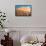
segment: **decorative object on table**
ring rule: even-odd
[[[33,44],[37,44],[38,42],[38,38],[34,36],[25,35],[20,39],[20,43],[24,43]]]
[[[5,39],[6,40],[1,39],[1,44],[4,46],[13,46],[13,40],[9,37],[9,33],[6,34],[8,35],[4,35]]]
[[[2,27],[4,27],[4,23],[6,19],[6,15],[4,14],[7,14],[1,11],[0,12],[0,27],[4,28]]]
[[[1,39],[1,44],[4,46],[13,46],[13,41],[11,37],[9,37],[9,33],[8,29],[5,29],[5,31],[7,34],[8,35],[4,35],[5,39],[6,40]]]
[[[18,16],[32,16],[32,5],[16,5],[15,8],[15,15]]]

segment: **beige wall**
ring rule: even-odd
[[[46,5],[46,0],[32,0],[32,3],[30,3],[30,0],[0,0],[0,9],[3,11],[5,11],[8,19],[8,21],[6,25],[8,27],[46,27],[46,7],[45,3]],[[15,16],[15,5],[17,4],[32,4],[32,18],[31,16],[29,17],[19,17]]]

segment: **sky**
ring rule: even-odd
[[[23,8],[21,7],[26,8],[32,8],[32,5],[16,5],[16,8]]]

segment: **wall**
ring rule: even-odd
[[[24,1],[20,0],[0,0],[0,10],[1,10],[6,12],[8,23],[7,21],[6,27],[46,27],[46,7],[45,3],[46,5],[46,0],[32,0],[32,18],[31,16],[29,17],[19,17],[15,16],[15,5],[18,4],[31,4],[30,0],[22,0]]]

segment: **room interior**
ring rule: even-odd
[[[4,26],[2,29],[0,26],[0,46],[46,46],[46,7],[45,3],[46,5],[46,0],[0,0],[0,11],[4,12],[5,14],[6,12],[6,23],[5,21]],[[15,9],[16,5],[32,5],[32,16],[16,16],[15,13]]]

